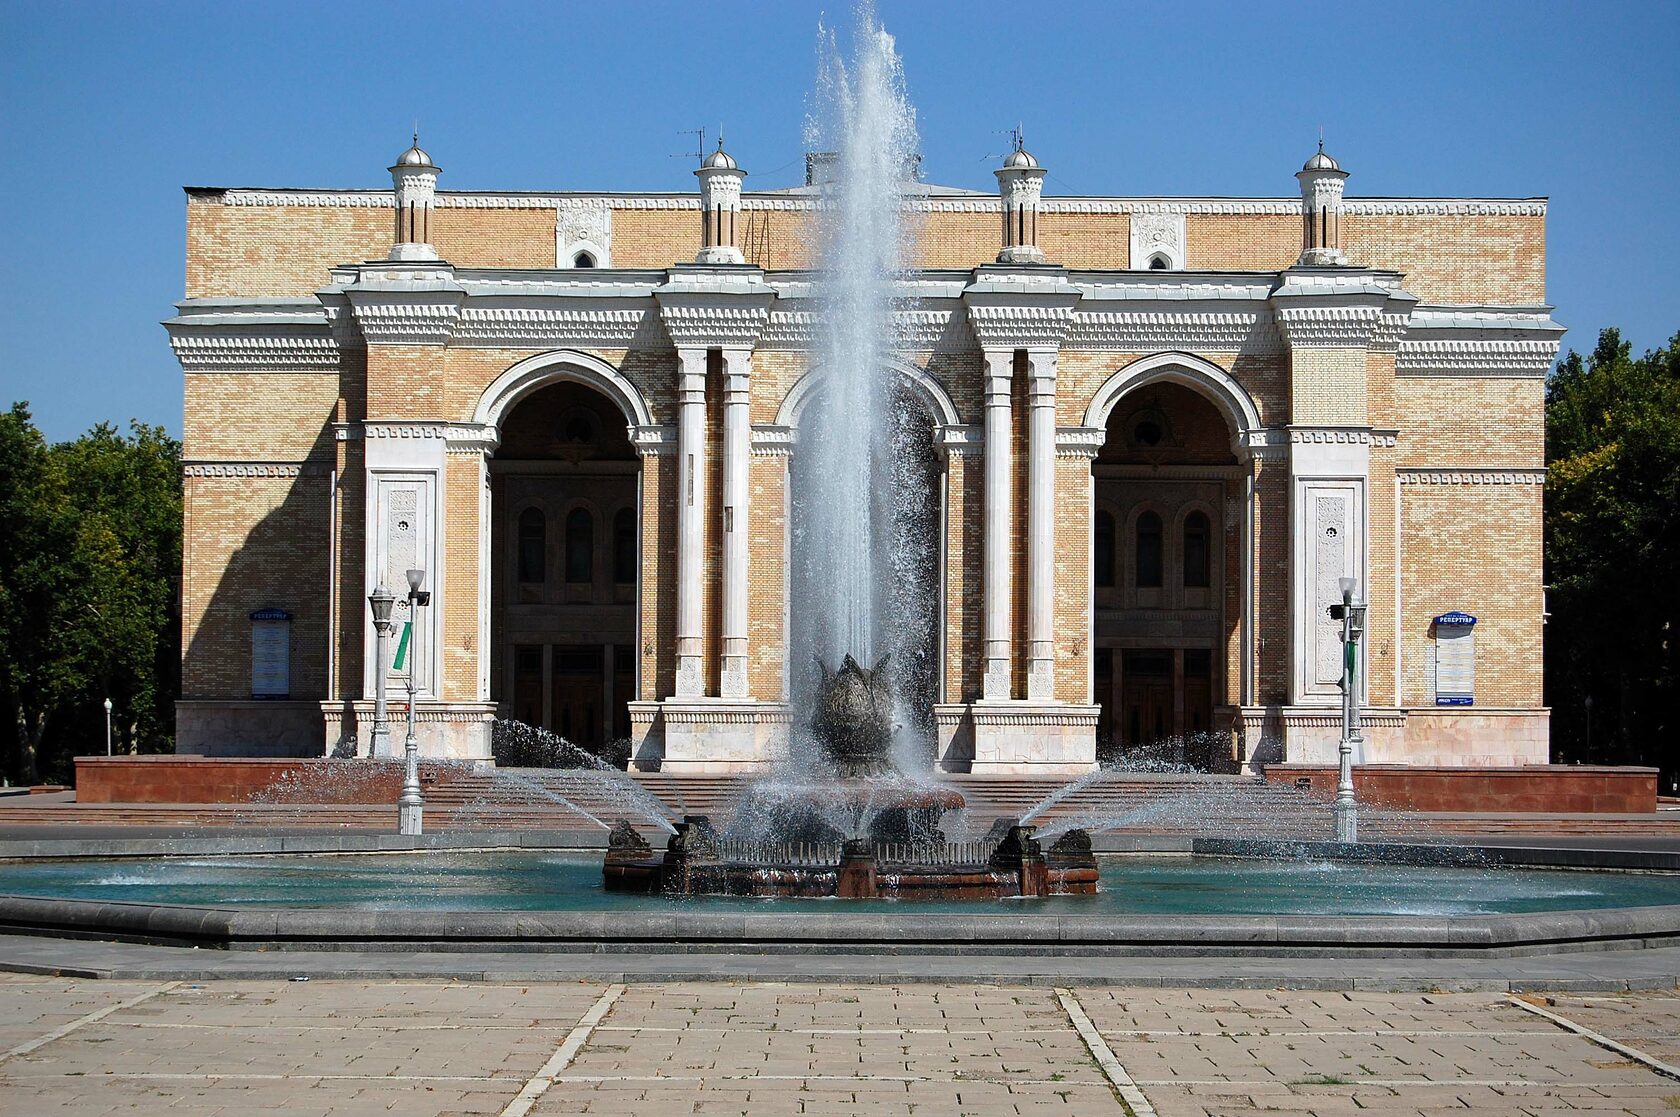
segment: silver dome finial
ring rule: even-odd
[[[718,142],[716,150],[705,158],[701,166],[701,170],[738,170],[738,163],[724,150],[723,143],[722,129],[720,125]]]
[[[418,145],[418,131],[416,122],[412,135],[412,145],[397,158],[396,166],[435,166],[429,154]]]

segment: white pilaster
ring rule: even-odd
[[[1057,354],[1055,349],[1028,349],[1028,626],[1029,664],[1026,698],[1035,701],[1051,701],[1054,697],[1054,642],[1055,528],[1056,388]]]
[[[984,470],[983,632],[985,663],[981,697],[986,700],[1008,700],[1011,695],[1010,568],[1011,536],[1011,438],[1012,428],[1011,383],[1014,351],[990,349],[984,352]]]
[[[722,653],[720,698],[739,698],[747,696],[748,603],[749,583],[749,513],[751,434],[749,407],[750,349],[723,349],[724,367],[722,513],[723,563],[722,600]]]
[[[705,388],[707,352],[704,348],[679,348],[677,395],[678,427],[677,653],[676,694],[680,697],[701,696],[705,690],[702,666],[702,612],[705,505]]]

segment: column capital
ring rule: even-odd
[[[675,348],[751,350],[755,348],[769,317],[769,309],[776,296],[774,290],[764,283],[761,271],[755,267],[686,265],[668,270],[666,282],[652,291],[662,320]]]
[[[982,349],[1059,349],[1072,326],[1074,309],[1082,294],[1069,280],[1065,269],[1040,266],[991,265],[976,269],[962,296],[970,325]]]

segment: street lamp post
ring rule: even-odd
[[[1357,690],[1358,641],[1363,632],[1367,608],[1366,602],[1355,603],[1354,596],[1359,584],[1355,577],[1342,577],[1338,581],[1342,596],[1341,604],[1329,607],[1329,616],[1342,622],[1343,662],[1340,685],[1342,692],[1342,731],[1339,746],[1339,775],[1334,811],[1335,840],[1342,843],[1357,843],[1357,810],[1352,773],[1353,756],[1356,749],[1362,747]]]
[[[405,765],[404,783],[399,801],[399,834],[416,837],[422,833],[423,800],[420,789],[418,769],[418,748],[415,730],[416,664],[417,657],[415,635],[418,629],[418,610],[429,604],[431,593],[422,589],[426,572],[422,569],[409,569],[406,573],[409,586],[410,621],[411,633],[409,641],[406,685],[408,698],[407,727],[404,747]]]
[[[113,737],[112,724],[113,702],[108,696],[104,701],[103,705],[105,716],[107,734],[107,756],[111,757],[113,753]]]
[[[392,753],[386,695],[386,647],[392,626],[391,617],[396,597],[381,583],[368,598],[376,631],[375,672],[375,700],[374,719],[369,751],[371,757],[389,757]]]

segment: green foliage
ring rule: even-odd
[[[103,751],[105,697],[112,699],[119,748],[154,751],[172,748],[173,702],[178,690],[179,651],[174,602],[181,566],[180,445],[158,428],[135,424],[126,437],[104,423],[75,441],[48,446],[24,404],[16,404],[0,420],[0,690],[14,729],[4,760],[4,773],[13,781],[68,780],[74,754]]]
[[[1589,358],[1571,352],[1550,380],[1546,398],[1547,492],[1545,554],[1550,616],[1547,632],[1547,701],[1553,708],[1554,759],[1653,764],[1665,768],[1664,789],[1676,773],[1680,690],[1680,333],[1665,346],[1636,359],[1616,330],[1604,330]]]

